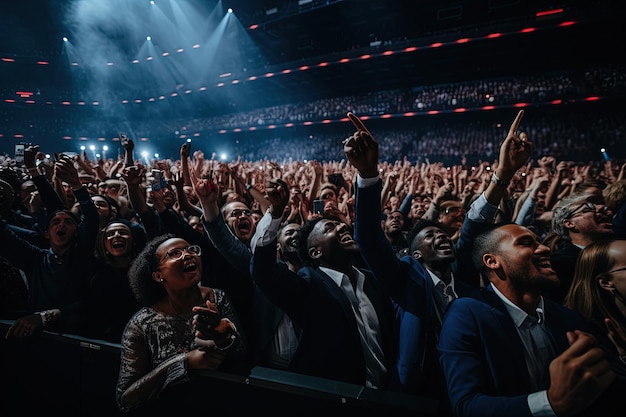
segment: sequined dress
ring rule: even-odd
[[[160,312],[151,307],[143,307],[127,322],[122,339],[122,348],[120,369],[116,392],[116,398],[119,409],[125,412],[135,409],[155,399],[167,388],[189,381],[185,353],[195,348],[194,341],[195,337],[192,324],[192,317],[181,317],[171,316]],[[239,324],[231,302],[222,290],[215,289],[216,302],[222,316],[228,318],[239,328]],[[232,348],[237,351],[244,349],[242,342]],[[237,337],[241,341],[241,334]]]

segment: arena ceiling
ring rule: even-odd
[[[0,106],[36,113],[72,124],[81,115],[99,120],[150,117],[193,117],[330,97],[338,97],[391,89],[620,63],[624,32],[618,0],[529,0],[220,0],[147,0],[11,0],[0,3],[0,88],[3,96]],[[37,104],[29,105],[14,94],[19,91],[31,91]],[[146,103],[160,99],[171,104],[147,110]],[[226,16],[230,7],[237,18],[227,22]],[[97,108],[88,104],[98,102]]]

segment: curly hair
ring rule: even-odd
[[[131,265],[128,274],[129,284],[137,300],[144,306],[148,306],[152,305],[161,298],[165,296],[166,292],[162,285],[161,285],[152,278],[152,274],[158,267],[159,261],[156,257],[157,248],[164,242],[177,236],[173,234],[170,233],[158,236],[151,239],[137,256]]]

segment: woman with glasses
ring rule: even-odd
[[[604,341],[604,348],[615,372],[626,380],[626,240],[605,239],[592,243],[582,250],[576,262],[575,271],[572,283],[565,299],[566,306],[581,313],[595,325],[599,334],[608,336]]]
[[[180,386],[190,381],[190,370],[213,370],[229,368],[229,364],[236,365],[246,349],[238,331],[238,320],[228,296],[221,290],[200,285],[202,275],[201,248],[171,234],[166,234],[152,239],[138,255],[129,270],[128,277],[133,292],[143,306],[129,321],[123,333],[121,361],[116,392],[117,406],[124,412],[139,409],[161,411],[170,404],[175,408],[185,406],[181,392],[176,388],[187,389],[188,385]]]

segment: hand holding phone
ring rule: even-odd
[[[314,200],[313,205],[313,210],[315,214],[318,214],[323,215],[324,211],[324,200]]]
[[[152,172],[152,176],[153,178],[151,183],[151,187],[153,191],[158,191],[164,188],[167,184],[167,182],[163,174],[163,171],[157,169],[153,169]]]

